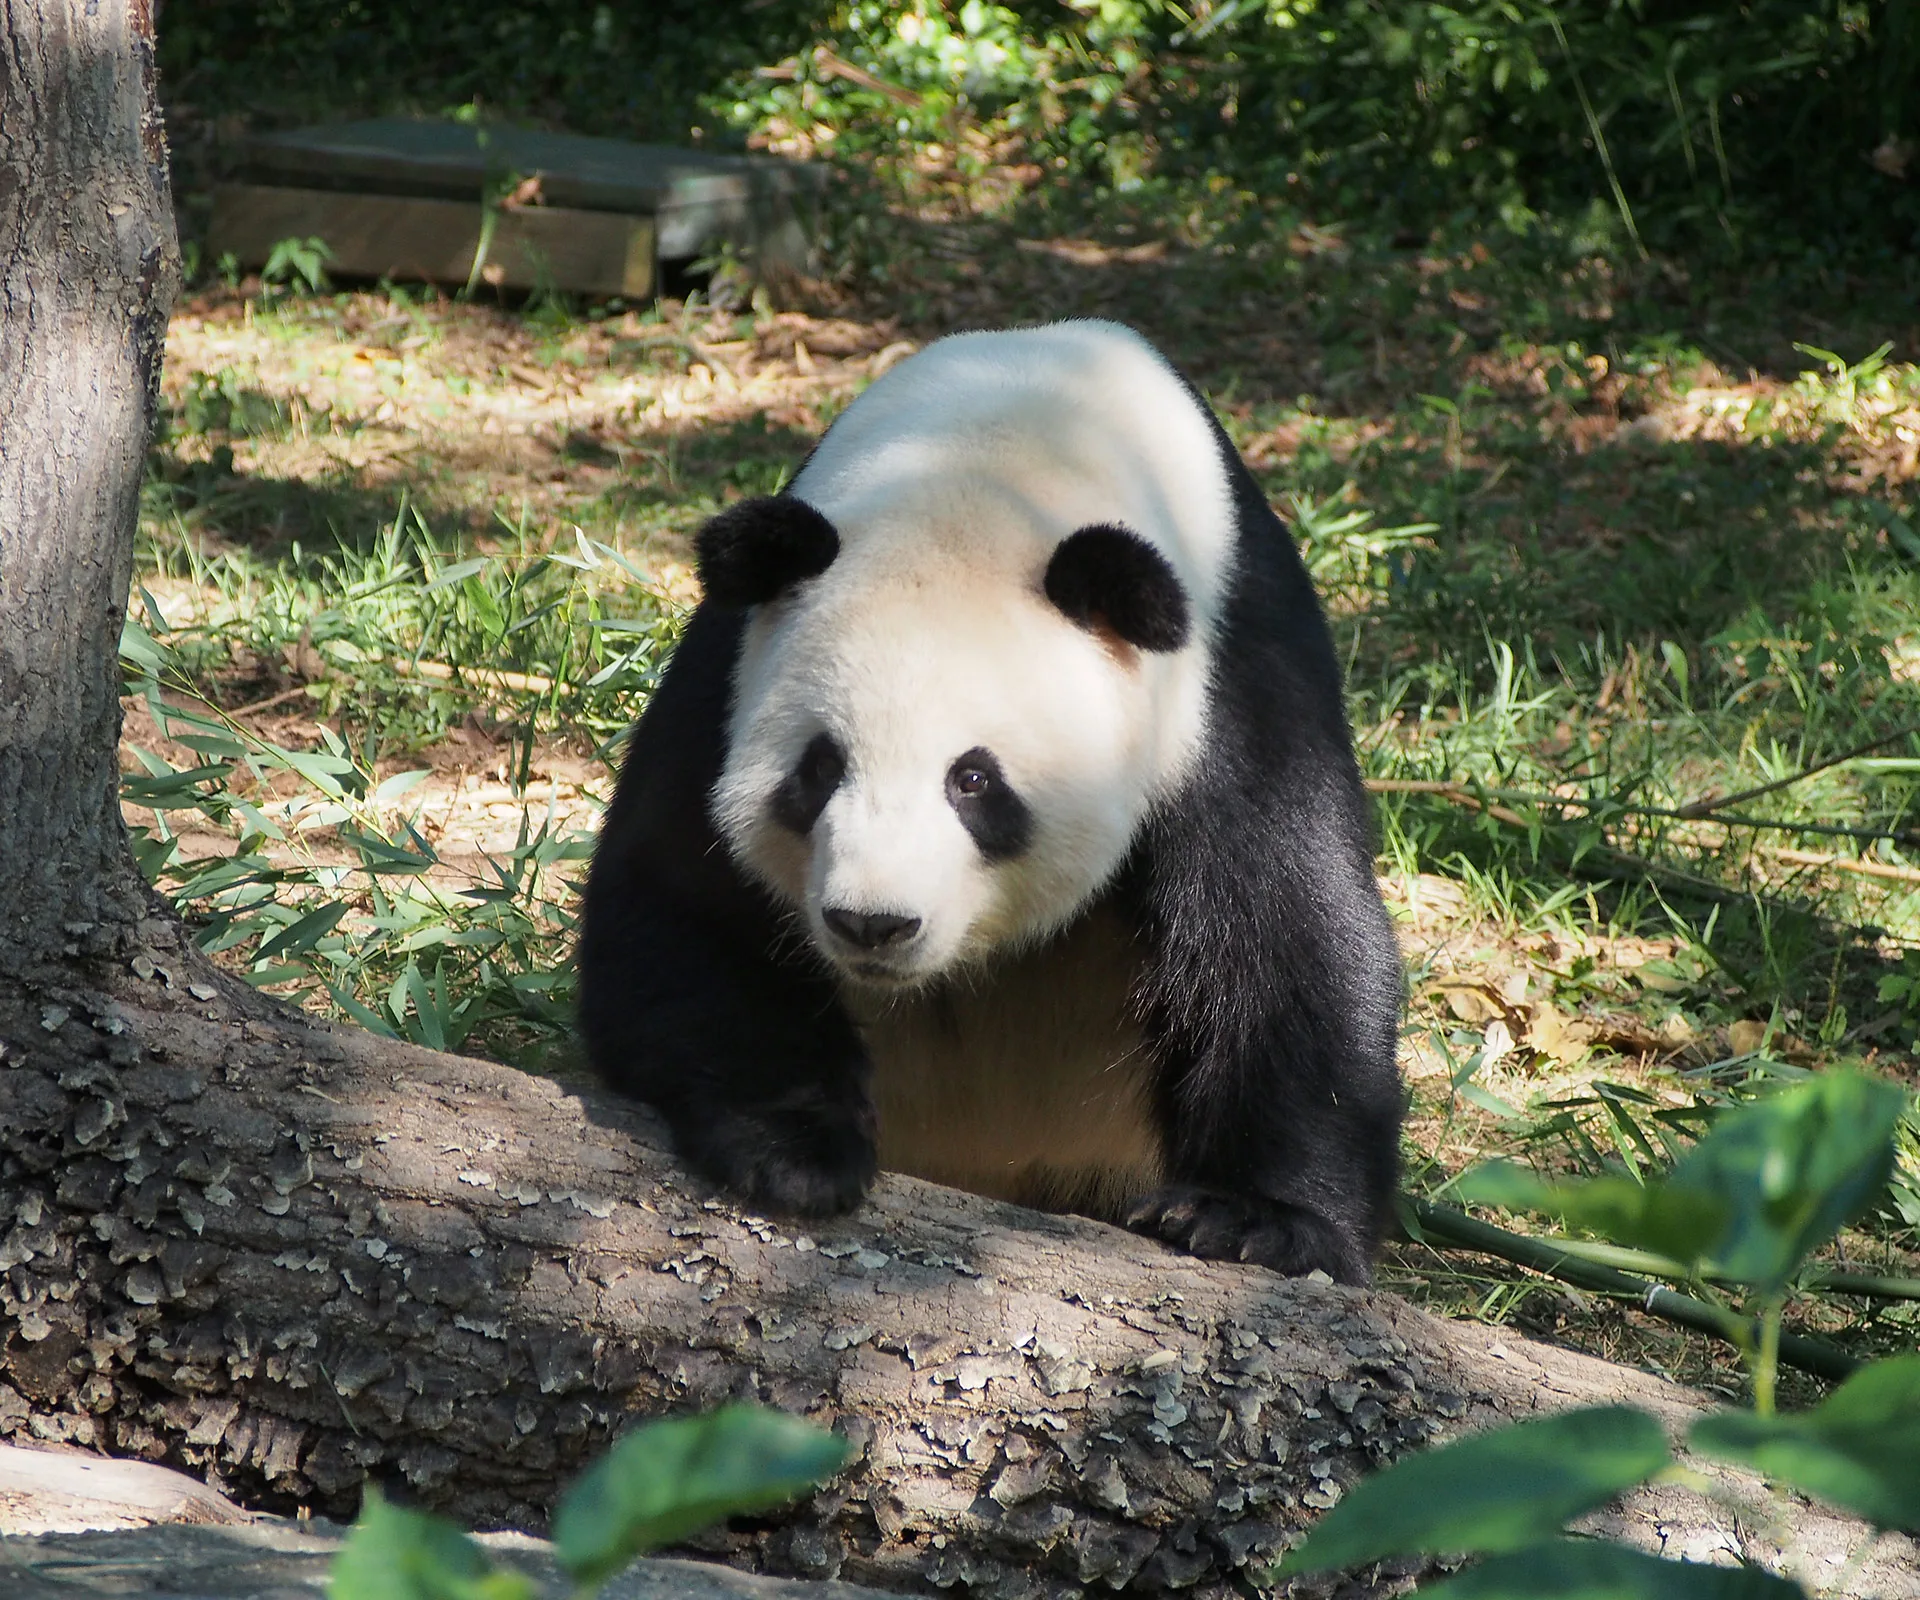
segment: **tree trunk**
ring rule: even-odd
[[[164,141],[155,95],[152,19],[145,1],[0,0],[0,820],[0,970],[21,977],[47,960],[111,953],[117,934],[144,915],[145,894],[127,849],[117,803],[118,686],[116,656],[131,574],[133,528],[177,264]]]
[[[257,1500],[350,1513],[369,1474],[477,1522],[538,1527],[557,1487],[630,1419],[746,1395],[835,1422],[860,1446],[850,1472],[793,1515],[713,1536],[711,1549],[779,1570],[1010,1595],[1185,1587],[1223,1596],[1370,1465],[1439,1431],[1586,1400],[1635,1399],[1676,1417],[1695,1400],[1636,1372],[1427,1318],[1393,1299],[1182,1258],[1119,1232],[890,1178],[856,1217],[806,1233],[702,1196],[672,1168],[645,1113],[510,1071],[315,1024],[215,975],[136,878],[115,806],[116,652],[173,258],[145,3],[0,0],[0,962],[0,1431],[182,1464]],[[1625,1513],[1641,1541],[1754,1538],[1747,1521],[1661,1493]],[[1789,1536],[1812,1549],[1845,1547],[1849,1525],[1808,1513]],[[1884,1578],[1897,1543],[1859,1570],[1855,1585],[1910,1593]]]

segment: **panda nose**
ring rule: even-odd
[[[921,926],[921,918],[885,912],[862,912],[839,908],[827,908],[822,913],[823,921],[840,938],[861,949],[872,950],[905,942],[918,932]]]

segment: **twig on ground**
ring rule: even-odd
[[[1920,884],[1920,869],[1822,853],[1783,848],[1767,851],[1768,856],[1799,866],[1840,871],[1905,883]]]
[[[1891,733],[1865,742],[1839,755],[1808,766],[1787,777],[1725,796],[1706,796],[1678,809],[1672,814],[1683,820],[1699,820],[1721,810],[1796,784],[1811,776],[1903,739],[1920,733],[1920,723],[1905,726]]]
[[[1484,813],[1510,825],[1529,827],[1532,823],[1509,807],[1496,803],[1496,797],[1539,806],[1573,806],[1595,812],[1611,802],[1507,790],[1473,790],[1461,784],[1440,780],[1366,779],[1363,785],[1372,793],[1420,793]],[[1782,847],[1765,849],[1763,857],[1805,867],[1829,869],[1893,881],[1920,884],[1920,869]],[[1742,826],[1839,836],[1873,842],[1920,844],[1920,837],[1908,830],[1886,831],[1731,816],[1710,815],[1698,818],[1724,826]],[[1614,847],[1604,845],[1597,853],[1641,869],[1681,878],[1702,887],[1726,892],[1725,886],[1665,864],[1642,860]],[[1685,810],[1623,805],[1613,806],[1622,815],[1687,819]]]
[[[1808,822],[1802,820],[1756,818],[1740,814],[1696,813],[1689,808],[1671,808],[1634,804],[1605,797],[1598,799],[1521,790],[1485,789],[1449,780],[1369,779],[1363,781],[1370,793],[1422,793],[1482,808],[1482,800],[1502,800],[1544,807],[1573,807],[1589,812],[1611,810],[1621,815],[1679,820],[1705,820],[1719,826],[1795,832],[1856,839],[1865,842],[1882,841],[1920,846],[1920,834],[1908,829],[1874,829]],[[1503,820],[1517,820],[1511,812],[1488,809]]]
[[[551,693],[557,686],[555,680],[545,676],[489,667],[455,667],[437,661],[394,658],[388,663],[402,676],[412,676],[474,688],[488,687],[508,689],[517,692],[543,694]]]
[[[264,699],[233,709],[226,714],[236,718],[247,716],[281,705],[305,694],[308,685],[303,682]],[[211,706],[216,702],[207,701]]]
[[[1466,785],[1442,780],[1366,779],[1363,786],[1370,792],[1429,794],[1456,804],[1483,811],[1499,820],[1521,827],[1529,826],[1528,820],[1505,806],[1495,803],[1495,798],[1511,798],[1541,804],[1555,803],[1559,797],[1523,794],[1518,792],[1489,790],[1477,793]],[[1577,800],[1560,803],[1587,804]]]

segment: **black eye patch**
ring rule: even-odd
[[[803,836],[809,833],[845,775],[847,763],[844,752],[830,734],[821,732],[809,742],[794,768],[775,791],[771,802],[771,814],[778,825]]]
[[[949,801],[985,859],[1004,860],[1021,854],[1030,844],[1034,825],[1031,810],[1008,782],[993,753],[978,746],[956,759],[948,771],[946,788]]]

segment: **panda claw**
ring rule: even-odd
[[[1301,1276],[1320,1269],[1339,1282],[1365,1286],[1370,1280],[1367,1252],[1334,1222],[1302,1206],[1257,1195],[1219,1191],[1192,1185],[1171,1185],[1143,1196],[1131,1209],[1126,1219],[1129,1229],[1184,1250],[1200,1259],[1236,1261],[1263,1266],[1287,1276]]]
[[[872,1134],[858,1121],[810,1120],[797,1125],[779,1120],[736,1114],[712,1119],[697,1140],[681,1140],[682,1153],[699,1172],[750,1205],[776,1213],[816,1218],[849,1212],[863,1200],[877,1175],[877,1160]]]

